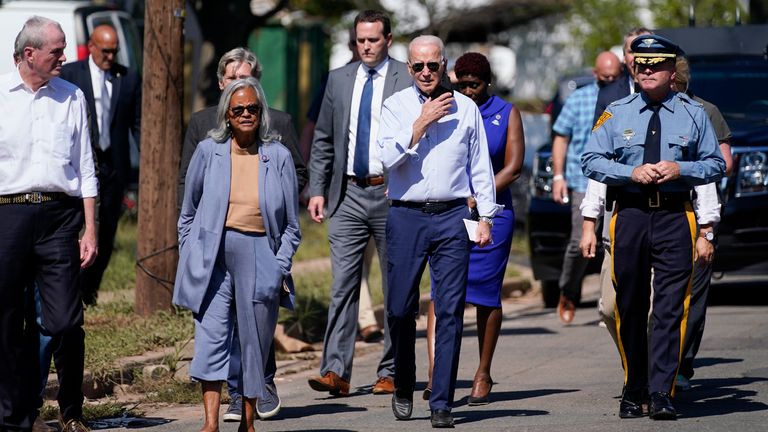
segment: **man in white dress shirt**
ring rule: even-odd
[[[499,207],[496,203],[494,179],[482,117],[475,102],[463,95],[445,88],[440,84],[447,64],[442,41],[434,36],[419,36],[410,43],[408,67],[415,84],[389,97],[384,103],[378,143],[382,162],[388,173],[388,196],[392,200],[387,219],[388,270],[387,276],[390,295],[387,299],[387,319],[395,356],[395,391],[392,401],[393,414],[400,421],[411,417],[415,382],[415,319],[418,312],[419,282],[428,260],[432,277],[436,320],[435,361],[430,399],[431,423],[435,428],[453,427],[452,411],[463,327],[463,316],[471,242],[462,219],[470,217],[466,199],[474,193],[480,218],[475,234],[475,242],[481,247],[490,244],[492,219]]]
[[[57,22],[41,17],[31,17],[25,24],[15,41],[14,55],[19,62],[17,69],[0,77],[0,221],[0,304],[0,430],[29,430],[37,416],[35,386],[28,384],[39,377],[37,351],[24,351],[22,344],[24,289],[35,283],[39,288],[42,305],[42,327],[45,334],[56,335],[82,331],[83,315],[77,280],[80,269],[91,265],[97,253],[94,211],[97,186],[90,144],[85,100],[82,92],[73,85],[59,78],[66,44],[65,35]],[[64,419],[70,428],[79,426],[82,413],[66,413]],[[84,222],[86,227],[81,240],[77,240]]]

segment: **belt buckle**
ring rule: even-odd
[[[655,195],[651,195],[648,200],[648,204],[649,208],[659,208],[661,205],[660,192],[656,190]]]
[[[31,203],[38,204],[42,202],[42,196],[41,192],[33,192],[25,194],[25,196],[26,200]]]

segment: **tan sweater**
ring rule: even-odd
[[[259,175],[259,164],[258,145],[254,144],[244,149],[239,147],[233,141],[231,151],[231,182],[228,208],[225,227],[234,229],[243,232],[265,233],[264,223],[259,205],[258,181]]]

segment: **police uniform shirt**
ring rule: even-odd
[[[725,166],[712,126],[701,104],[681,93],[671,92],[662,102],[659,113],[661,124],[661,161],[676,161],[680,168],[680,179],[661,183],[658,187],[661,192],[687,192],[692,186],[714,182],[722,176]],[[631,180],[633,169],[643,164],[644,148],[648,126],[652,113],[644,94],[638,93],[626,97],[611,104],[596,122],[593,132],[582,156],[582,165],[586,176],[607,185],[626,186],[627,191],[640,193],[640,185]]]

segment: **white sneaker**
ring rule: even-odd
[[[689,379],[684,376],[680,374],[677,374],[675,384],[676,388],[680,390],[681,391],[687,391],[691,389],[691,385]]]

